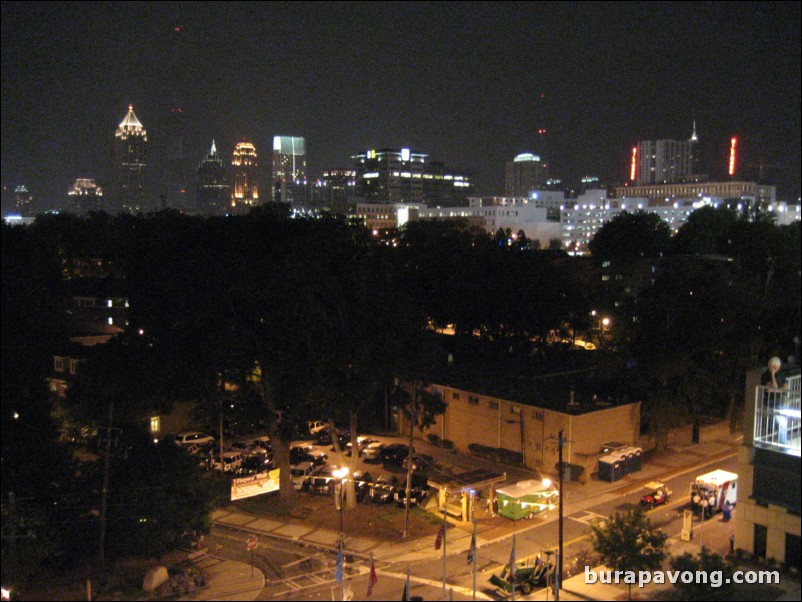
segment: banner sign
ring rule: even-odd
[[[279,479],[280,469],[275,469],[268,472],[260,473],[246,477],[233,479],[231,487],[231,499],[232,501],[275,491],[279,490]]]

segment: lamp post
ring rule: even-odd
[[[335,497],[335,501],[339,510],[340,525],[339,530],[339,551],[338,560],[340,564],[339,568],[340,572],[340,586],[341,600],[345,601],[344,592],[344,537],[343,498],[344,484],[350,471],[346,466],[333,471],[332,475],[339,480],[339,491]]]

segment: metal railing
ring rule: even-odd
[[[779,389],[763,386],[756,387],[755,414],[753,437],[753,442],[756,447],[760,447],[793,455],[800,456],[800,438],[802,426],[800,400],[800,375],[794,375],[787,378],[787,384],[785,388]]]

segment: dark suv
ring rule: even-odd
[[[413,473],[411,478],[410,501],[410,506],[417,506],[423,504],[428,497],[429,493],[429,487],[427,477],[419,473]],[[405,506],[406,490],[406,483],[404,480],[395,491],[395,500],[398,506]]]
[[[401,465],[406,457],[409,455],[409,446],[402,444],[391,444],[382,449],[380,453],[380,458],[383,463]]]

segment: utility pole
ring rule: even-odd
[[[409,534],[409,518],[411,489],[411,479],[414,460],[413,455],[413,445],[414,429],[416,421],[416,403],[418,392],[418,383],[414,380],[413,385],[412,405],[410,414],[409,443],[408,462],[405,495],[405,511],[403,539],[407,539]]]
[[[555,601],[560,601],[560,591],[562,580],[563,552],[564,531],[563,528],[564,506],[564,478],[563,451],[564,440],[563,439],[563,430],[560,430],[558,437],[558,457],[559,479],[559,505],[558,538],[558,552],[556,562],[555,595]]]
[[[101,566],[105,563],[105,548],[107,508],[110,466],[111,446],[111,434],[113,419],[113,401],[110,405],[107,432],[106,448],[104,454],[104,471],[101,497],[100,520],[99,561]]]

